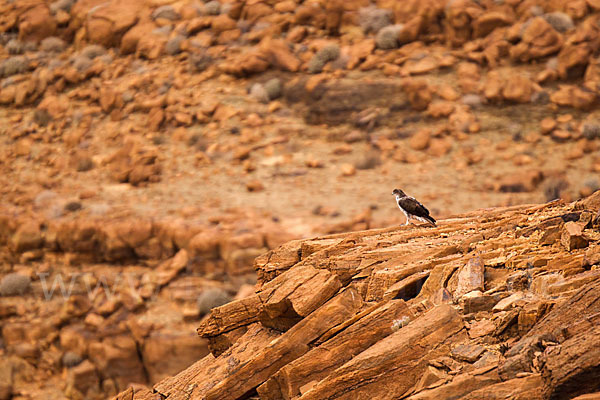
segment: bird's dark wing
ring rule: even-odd
[[[408,214],[415,216],[421,217],[427,219],[431,219],[430,214],[428,209],[415,199],[410,197],[401,198],[398,202],[398,205],[404,209]]]

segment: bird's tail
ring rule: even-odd
[[[433,226],[438,226],[436,225],[436,221],[433,217],[429,216],[426,216],[428,217],[425,217],[428,222]]]

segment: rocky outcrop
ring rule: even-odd
[[[404,78],[450,68],[460,72],[456,65],[460,59],[491,69],[490,73],[498,73],[501,58],[528,64],[550,56],[558,56],[544,68],[538,68],[536,81],[584,79],[574,84],[546,89],[543,96],[559,106],[590,109],[598,97],[596,63],[592,50],[598,44],[597,9],[582,2],[572,9],[558,3],[521,5],[439,0],[422,2],[410,1],[401,5],[383,1],[369,7],[363,2],[316,4],[296,7],[292,2],[273,7],[261,2],[249,4],[235,0],[225,7],[213,2],[206,6],[187,1],[169,4],[89,0],[77,2],[38,3],[29,1],[12,2],[1,6],[0,33],[15,31],[21,43],[14,43],[8,53],[25,53],[25,41],[38,43],[48,38],[62,37],[79,50],[89,44],[120,49],[122,54],[134,54],[138,59],[152,60],[184,54],[194,72],[206,72],[200,81],[222,73],[238,77],[260,74],[271,69],[288,72],[322,72],[313,79],[323,82],[332,80],[325,96],[321,97],[322,88],[309,82],[307,89],[316,102],[308,105],[307,120],[311,123],[341,123],[346,120],[345,113],[366,102],[373,108],[379,103],[394,111],[402,102],[388,100],[396,91],[393,85],[379,83],[349,90],[344,82],[337,80],[344,70],[380,70],[384,75]],[[134,109],[153,110],[148,125],[154,131],[163,123],[187,126],[206,120],[201,101],[176,88],[177,95],[164,96],[164,90],[157,85],[153,94],[123,101],[118,91],[140,84],[122,76],[127,65],[119,65],[117,74],[102,74],[113,60],[84,52],[49,68],[48,54],[41,52],[34,57],[0,59],[0,77],[17,76],[0,85],[0,103],[17,105],[34,104],[64,91],[68,84],[78,86],[75,97],[87,98],[101,105],[100,110],[114,120],[120,120]],[[532,103],[541,89],[528,76],[509,76],[504,86],[492,81],[480,86],[476,75],[463,76],[457,83],[465,94],[484,94],[496,101]],[[413,109],[424,112],[432,99],[432,87],[413,83],[404,86]],[[357,31],[342,48],[326,41],[336,38],[341,31]],[[335,57],[323,57],[317,69],[311,68],[311,61],[328,48],[336,48]],[[102,89],[92,87],[86,82],[93,77],[100,77]],[[421,42],[441,44],[449,48],[430,49],[420,46]],[[318,37],[310,29],[322,29],[329,37]],[[119,86],[108,97],[106,86]],[[341,110],[337,117],[328,116],[330,110]],[[288,87],[292,92],[298,85],[297,80]],[[180,96],[186,97],[186,102],[173,101]]]
[[[598,353],[600,274],[599,224],[600,191],[585,200],[568,204],[557,202],[476,211],[439,221],[437,228],[414,226],[363,231],[288,243],[255,260],[261,278],[255,295],[214,309],[197,330],[204,338],[228,337],[228,344],[174,377],[163,380],[153,390],[167,399],[205,399],[244,398],[252,394],[263,399],[384,398],[426,399],[430,398],[561,399],[600,391],[596,377],[600,364]],[[542,239],[555,229],[571,232],[574,223],[588,239],[586,246],[566,247],[558,237],[551,243]],[[231,335],[242,328],[243,334]]]
[[[0,333],[2,340],[0,398],[10,398],[27,386],[40,385],[45,381],[59,392],[58,398],[65,397],[95,399],[114,395],[132,384],[151,385],[184,369],[213,350],[228,349],[252,320],[237,321],[239,329],[234,336],[229,330],[218,339],[198,339],[194,330],[202,317],[213,308],[232,300],[238,292],[241,299],[227,305],[243,304],[249,308],[253,297],[244,298],[256,279],[252,269],[254,257],[281,243],[288,234],[279,230],[271,222],[230,214],[219,224],[204,224],[197,221],[156,220],[141,218],[80,218],[50,219],[40,215],[15,215],[5,208],[0,217],[0,253],[3,261],[17,265],[16,271],[0,279]],[[296,297],[291,306],[297,313],[290,320],[290,325],[324,303],[341,285],[332,273],[317,269],[304,289],[296,290]],[[289,286],[277,292],[264,292],[264,296],[272,295],[269,312],[273,319],[279,317],[288,296],[295,288]],[[305,301],[309,292],[320,288],[324,291],[317,302]],[[40,396],[51,396],[48,390],[39,388]],[[228,308],[227,318],[235,319],[235,314]]]

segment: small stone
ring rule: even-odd
[[[13,250],[20,253],[29,250],[33,250],[42,247],[44,240],[39,224],[33,221],[31,221],[21,225],[17,231],[12,237],[10,241],[10,244]]]
[[[493,12],[488,12],[482,15],[474,21],[473,26],[473,33],[474,37],[485,37],[497,28],[508,25],[514,24],[514,20],[507,15],[501,12],[491,11]]]
[[[87,190],[83,190],[79,195],[79,199],[83,200],[92,198],[96,196],[97,196],[98,193],[93,189],[85,189]]]
[[[324,165],[323,161],[311,158],[305,160],[305,165],[310,168],[323,168],[324,166]]]
[[[279,101],[275,100],[277,101],[271,101],[268,106],[268,113],[273,113],[283,108],[283,104]]]
[[[177,125],[189,126],[191,125],[193,121],[193,117],[189,114],[184,112],[176,112],[174,116],[175,121],[179,124]],[[156,144],[160,144],[160,141]]]
[[[39,356],[39,348],[33,343],[22,342],[24,343],[20,343],[13,347],[15,355],[21,358],[26,359],[33,361],[37,360]]]
[[[342,164],[340,167],[341,173],[342,171],[342,176],[352,176],[356,174],[356,169],[353,164],[349,164],[345,163],[347,164]]]
[[[582,158],[584,155],[584,151],[581,147],[577,146],[579,147],[574,147],[565,154],[565,158],[568,160],[574,160]]]
[[[455,89],[451,86],[447,84],[441,84],[437,89],[437,94],[443,99],[449,101],[454,101],[458,99],[459,95]]]
[[[571,133],[567,130],[563,129],[557,129],[553,131],[552,130],[551,137],[552,139],[558,142],[564,142],[568,141],[571,137]]]
[[[432,99],[433,94],[427,80],[420,78],[408,78],[402,81],[402,86],[406,93],[413,109],[420,111],[427,109],[428,106]]]
[[[438,118],[447,117],[454,112],[455,108],[454,103],[447,101],[439,101],[430,103],[427,109],[427,113],[433,117]]]
[[[508,193],[530,192],[536,189],[543,180],[544,176],[542,172],[537,170],[533,170],[512,174],[507,176],[503,176],[500,181],[495,182],[494,185],[495,189],[501,192]]]
[[[333,149],[332,154],[338,155],[342,155],[349,154],[353,151],[352,145],[351,147],[349,144],[343,144],[339,146],[338,146]]]
[[[533,82],[528,78],[524,76],[520,75],[510,75],[504,84],[502,90],[502,94],[505,99],[513,102],[520,103],[527,103],[531,101],[532,94],[534,93],[534,89]]]
[[[410,147],[415,150],[426,150],[429,145],[431,137],[431,133],[429,129],[421,129],[410,138],[409,143]]]
[[[569,251],[573,250],[587,247],[589,245],[589,241],[587,237],[582,233],[582,227],[575,222],[570,221],[564,224],[561,236],[561,242],[565,248]]]
[[[436,157],[440,157],[447,154],[452,148],[452,144],[450,140],[445,138],[439,139],[435,138],[431,140],[428,149],[428,153]]]
[[[557,126],[557,122],[552,118],[545,118],[541,121],[540,125],[541,129],[541,133],[544,135],[550,134],[556,127]]]
[[[296,26],[290,30],[287,34],[286,38],[291,42],[296,43],[300,43],[305,37],[307,32],[305,27],[303,26]]]
[[[247,191],[252,192],[258,192],[264,190],[264,185],[258,180],[254,180],[247,183],[246,182],[246,187]]]
[[[236,29],[237,25],[235,20],[231,19],[228,15],[222,14],[212,19],[211,27],[214,33],[219,34],[225,31]]]
[[[92,327],[97,329],[101,327],[101,326],[105,324],[105,319],[101,316],[95,313],[87,313],[85,317],[84,322],[87,326]]]
[[[439,68],[439,63],[437,59],[431,56],[429,56],[416,60],[410,60],[404,65],[403,72],[409,75],[413,75],[424,74],[434,71]]]
[[[579,109],[586,110],[591,108],[597,99],[597,97],[595,93],[587,89],[572,85],[560,85],[558,90],[550,95],[550,100],[557,105],[562,106],[573,107]]]

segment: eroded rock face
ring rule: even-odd
[[[143,385],[155,383],[184,369],[213,350],[226,350],[247,330],[246,326],[252,320],[242,320],[236,333],[226,332],[227,340],[199,340],[193,329],[205,314],[233,298],[243,303],[242,310],[248,310],[256,296],[251,283],[255,280],[252,266],[254,258],[280,243],[287,234],[264,226],[258,227],[256,219],[231,215],[219,226],[174,219],[158,221],[145,218],[121,218],[99,217],[95,220],[68,216],[64,219],[2,219],[2,255],[22,261],[13,273],[3,274],[0,280],[0,317],[3,348],[7,353],[1,357],[0,376],[4,377],[0,388],[5,398],[17,391],[36,374],[43,374],[60,395],[92,399],[115,395],[133,382]],[[324,303],[342,285],[334,274],[314,268],[314,280],[298,291],[290,312],[281,309],[289,292],[282,288],[273,297],[269,311],[274,319],[280,315],[277,310],[295,315],[290,321],[296,322]],[[307,294],[320,287],[323,295],[315,302],[306,301]],[[56,199],[56,194],[48,193],[38,199],[41,206]],[[49,268],[40,259],[53,259],[55,267]],[[44,396],[51,396],[50,389],[38,388]],[[54,379],[63,376],[64,384]]]
[[[362,397],[393,398],[407,396],[412,399],[443,398],[513,398],[558,399],[597,391],[596,381],[588,379],[600,366],[596,354],[600,276],[597,272],[600,251],[595,242],[600,236],[598,230],[586,227],[598,205],[592,199],[579,203],[524,206],[475,212],[439,222],[437,228],[403,228],[365,231],[314,239],[282,246],[257,266],[264,271],[256,296],[215,308],[197,331],[203,338],[228,338],[227,349],[220,348],[215,358],[208,356],[185,371],[154,386],[163,397],[177,396],[190,386],[192,398],[240,398],[254,389],[261,398],[293,398],[309,399]],[[551,246],[535,244],[534,238],[563,223],[565,235],[587,234],[591,240],[587,248],[567,248],[558,242]],[[327,290],[326,278],[316,279],[315,268],[340,280],[340,289]],[[298,259],[285,256],[297,247],[311,247],[314,251]],[[536,282],[552,273],[558,276],[555,283],[540,291]],[[232,361],[235,353],[252,346],[258,351],[244,354],[243,362]],[[418,277],[416,290],[401,290],[411,277]],[[278,337],[265,347],[261,346],[268,331]],[[552,257],[572,260],[569,266],[551,263]],[[321,293],[324,301],[310,302],[314,293]],[[261,312],[270,314],[268,323],[260,318]],[[245,326],[246,334],[230,335]],[[489,301],[473,302],[487,296]],[[277,325],[279,333],[268,329]],[[202,384],[210,379],[215,385]],[[479,234],[477,241],[468,237]]]

